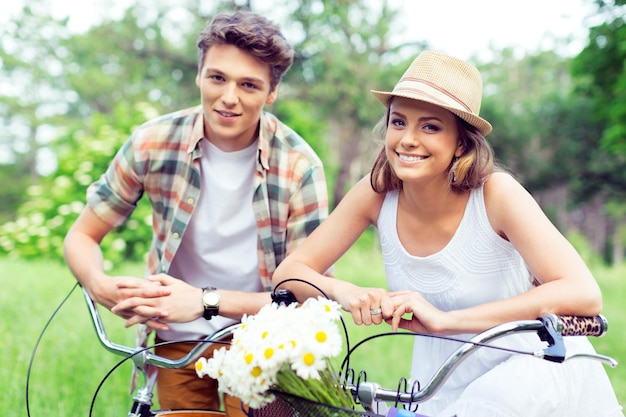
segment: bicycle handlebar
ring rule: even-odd
[[[364,381],[346,384],[347,389],[351,390],[366,410],[371,410],[374,402],[379,401],[410,403],[421,403],[431,398],[440,387],[467,356],[480,347],[484,346],[489,342],[512,333],[529,332],[536,332],[541,340],[548,342],[548,348],[531,353],[533,356],[554,362],[561,362],[575,358],[584,358],[597,360],[614,368],[618,365],[616,360],[607,356],[596,354],[577,354],[567,357],[562,336],[590,336],[599,337],[605,334],[608,329],[608,322],[604,316],[598,315],[593,317],[548,315],[534,320],[525,320],[509,322],[498,325],[478,334],[464,343],[450,354],[431,379],[418,391],[404,392],[384,388],[376,383]]]
[[[409,403],[421,403],[431,398],[434,394],[466,357],[480,347],[484,346],[489,342],[512,333],[529,332],[536,332],[540,339],[548,343],[548,348],[530,353],[536,357],[555,362],[561,362],[577,357],[598,360],[612,367],[617,367],[617,361],[607,356],[596,354],[579,354],[566,357],[563,336],[587,336],[602,337],[608,329],[608,322],[602,314],[593,317],[548,315],[534,320],[525,320],[503,323],[478,334],[458,347],[444,362],[428,383],[418,391],[404,392],[383,388],[379,384],[366,381],[348,382],[344,384],[359,400],[366,410],[371,410],[374,402],[379,401]],[[219,330],[199,341],[188,354],[179,359],[173,360],[154,354],[148,349],[120,345],[111,341],[106,333],[95,302],[90,297],[86,290],[82,288],[94,327],[101,343],[108,351],[120,356],[131,357],[138,368],[145,369],[145,365],[149,364],[164,368],[182,368],[197,360],[212,343],[232,334],[242,324],[236,323]],[[295,299],[287,290],[281,290],[272,296],[273,302],[295,303]]]
[[[608,331],[608,322],[602,314],[591,317],[575,316],[566,315],[560,316],[555,316],[559,323],[556,325],[563,329],[559,332],[564,336],[586,336],[601,337]]]
[[[95,302],[91,298],[85,289],[82,288],[94,327],[100,342],[108,351],[120,356],[130,357],[131,355],[134,362],[140,369],[144,368],[145,364],[149,364],[164,368],[175,369],[185,367],[198,359],[206,349],[210,346],[210,342],[219,340],[231,334],[234,330],[240,326],[240,323],[236,323],[219,330],[198,341],[196,346],[186,355],[179,359],[174,360],[159,356],[146,349],[139,347],[132,348],[115,343],[110,340],[107,335]]]

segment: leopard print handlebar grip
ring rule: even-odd
[[[559,323],[562,327],[562,332],[560,333],[564,336],[592,336],[599,337],[604,335],[608,329],[608,320],[602,315],[598,315],[590,317],[578,316],[558,316]]]

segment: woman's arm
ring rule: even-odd
[[[423,331],[441,334],[473,333],[481,331],[500,323],[513,320],[534,319],[546,313],[570,315],[592,316],[600,313],[602,305],[600,289],[589,269],[574,248],[550,221],[530,194],[510,175],[503,173],[492,174],[485,186],[485,199],[488,218],[495,232],[512,243],[521,255],[535,278],[541,284],[522,294],[503,300],[487,303],[464,309],[446,312],[436,309],[417,294],[405,292],[394,295],[393,299],[397,309],[393,319],[389,321],[394,328],[400,327],[415,331]],[[404,313],[413,313],[413,320],[400,320]]]
[[[598,284],[582,258],[560,231],[552,224],[532,196],[510,175],[500,173],[492,175],[485,188],[485,195],[488,215],[494,230],[510,241],[520,253],[535,278],[542,284],[525,294],[523,300],[514,306],[529,317],[548,312],[552,313],[590,316],[600,313],[602,306],[602,298]]]
[[[315,288],[307,284],[292,281],[281,284],[282,281],[293,278],[306,281],[318,287],[331,298],[340,303],[345,310],[351,312],[357,324],[381,323],[382,315],[371,316],[370,309],[382,308],[387,314],[391,314],[392,306],[385,290],[377,288],[362,288],[344,281],[323,275],[354,243],[367,227],[375,224],[384,196],[372,191],[368,176],[357,183],[346,195],[330,215],[306,240],[279,265],[273,276],[273,286],[288,289],[294,293],[299,301],[321,295]]]

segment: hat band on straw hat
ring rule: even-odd
[[[425,101],[430,101],[441,106],[450,107],[455,107],[463,111],[474,114],[473,110],[466,104],[457,98],[455,96],[425,80],[406,77],[402,79],[395,87],[392,94],[409,98],[416,96],[422,96],[431,100],[423,100]],[[423,88],[416,87],[418,86]]]
[[[414,79],[410,80],[405,78],[398,83],[392,92],[375,91],[371,91],[381,103],[388,105],[388,101],[390,97],[394,96],[417,100],[433,104],[448,110],[479,130],[483,135],[487,135],[492,131],[492,127],[490,123],[475,114],[468,105],[461,101],[456,97],[441,89],[423,80]]]

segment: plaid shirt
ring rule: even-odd
[[[148,122],[137,129],[121,148],[102,177],[90,186],[87,193],[87,203],[101,219],[115,227],[123,224],[130,216],[143,193],[149,198],[153,212],[153,240],[148,259],[148,274],[167,273],[191,218],[200,193],[201,176],[200,172],[201,140],[204,136],[202,107],[198,106],[163,116]],[[297,134],[269,113],[262,113],[252,203],[258,229],[258,256],[260,277],[265,290],[271,290],[271,277],[277,265],[328,216],[328,198],[322,162],[306,142]]]

